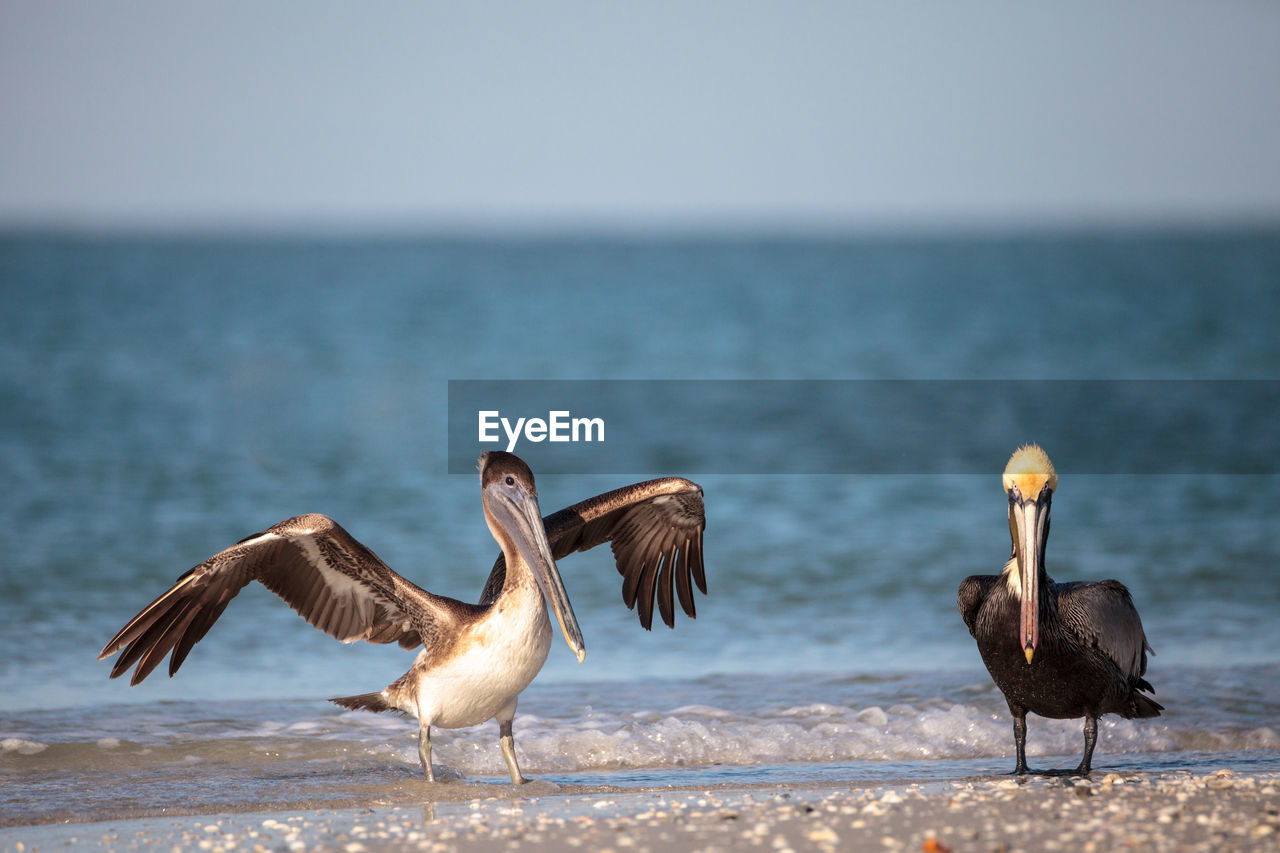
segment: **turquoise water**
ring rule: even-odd
[[[68,784],[148,749],[169,757],[137,760],[138,778],[201,762],[244,780],[236,797],[253,798],[265,771],[251,758],[210,761],[249,744],[340,769],[335,784],[413,771],[412,725],[398,719],[345,714],[322,699],[380,688],[405,670],[412,656],[393,647],[342,646],[310,628],[262,588],[245,591],[171,681],[160,673],[136,688],[109,679],[95,654],[120,625],[187,568],[242,537],[299,512],[327,512],[403,574],[434,592],[476,600],[496,548],[481,519],[476,477],[445,473],[449,379],[1280,379],[1280,235],[1223,233],[917,240],[389,241],[80,239],[25,235],[0,237],[0,464],[4,526],[0,536],[0,773],[46,794],[12,805],[20,815],[56,814]],[[692,766],[730,774],[841,774],[850,762],[979,761],[1000,772],[1011,748],[1007,716],[955,609],[955,588],[966,574],[998,570],[1009,550],[1000,472],[1011,450],[1005,423],[991,434],[989,475],[700,475],[707,501],[707,581],[697,621],[646,634],[620,603],[618,578],[606,551],[572,556],[561,565],[589,650],[582,666],[558,643],[541,677],[522,697],[516,738],[533,772],[671,781]],[[1157,722],[1110,721],[1098,749],[1133,761],[1202,763],[1207,755],[1275,756],[1280,688],[1279,478],[1274,476],[1074,474],[1061,466],[1047,564],[1057,580],[1117,577],[1131,587],[1156,654],[1148,674],[1169,712]],[[468,779],[502,774],[490,727],[443,735],[440,760]],[[621,475],[540,475],[544,512],[641,477],[683,473],[664,469]],[[1077,723],[1032,721],[1031,746],[1067,756],[1079,748]],[[1177,447],[1172,425],[1141,423],[1155,449]],[[983,424],[955,423],[981,445]],[[823,453],[807,439],[796,454]]]

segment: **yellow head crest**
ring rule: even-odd
[[[1054,468],[1046,453],[1035,443],[1019,447],[1011,456],[1002,477],[1003,488],[1008,493],[1015,484],[1025,499],[1035,499],[1047,484],[1050,491],[1056,491],[1057,477]]]

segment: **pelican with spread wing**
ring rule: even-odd
[[[1076,770],[1051,772],[1089,775],[1100,716],[1111,712],[1127,718],[1157,717],[1163,707],[1140,691],[1155,692],[1144,678],[1150,647],[1128,589],[1118,581],[1054,583],[1047,573],[1044,558],[1051,502],[1058,480],[1051,462],[1041,447],[1030,445],[1018,449],[1008,462],[1002,481],[1008,497],[1012,554],[1000,575],[972,576],[963,580],[958,593],[958,607],[992,678],[1003,693],[1015,722],[1016,774],[1028,774],[1025,753],[1027,711],[1049,718],[1084,718],[1085,751]]]
[[[407,649],[422,647],[409,671],[381,691],[331,700],[345,708],[403,712],[419,720],[419,755],[426,779],[436,780],[431,761],[430,727],[462,728],[497,719],[500,743],[513,783],[525,782],[516,760],[512,728],[518,697],[542,668],[554,638],[547,603],[580,663],[585,655],[584,643],[555,560],[609,541],[623,582],[624,603],[638,610],[642,626],[650,629],[655,602],[665,624],[674,627],[676,599],[690,618],[695,616],[693,585],[706,594],[702,549],[705,521],[701,487],[687,480],[673,477],[650,480],[607,492],[542,518],[532,472],[521,459],[507,452],[488,452],[479,461],[484,517],[501,550],[477,605],[433,594],[402,578],[328,516],[313,514],[288,519],[227,548],[183,574],[172,587],[130,620],[103,648],[99,660],[121,652],[110,673],[113,679],[135,666],[131,684],[142,682],[168,655],[171,677],[239,591],[255,579],[275,593],[315,627],[344,642],[396,643]]]

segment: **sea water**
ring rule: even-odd
[[[444,473],[449,379],[1275,379],[1280,362],[1280,236],[1270,232],[948,239],[494,240],[145,239],[12,235],[0,240],[0,473],[0,640],[0,824],[152,813],[168,808],[239,809],[276,802],[351,801],[418,775],[414,721],[339,709],[325,698],[380,689],[409,667],[410,651],[332,642],[256,585],[241,594],[172,680],[161,669],[132,689],[95,656],[115,631],[184,570],[241,538],[298,512],[327,512],[408,578],[434,592],[475,601],[497,548],[482,521],[476,476]],[[696,478],[705,491],[708,596],[698,596],[698,618],[645,632],[621,603],[620,580],[605,548],[560,561],[589,652],[581,667],[558,639],[542,674],[521,697],[515,739],[525,773],[564,784],[651,786],[944,779],[1005,772],[1012,767],[1012,721],[955,609],[955,589],[966,574],[997,572],[1009,553],[1005,500],[997,478],[1013,446],[993,430],[989,472],[809,476],[722,472]],[[1075,473],[1061,466],[1046,564],[1057,580],[1117,577],[1131,588],[1155,654],[1147,674],[1167,712],[1154,720],[1103,719],[1094,767],[1121,770],[1280,766],[1279,476],[1213,473],[1151,475]],[[495,725],[435,733],[435,763],[455,783],[500,782],[505,776]],[[1033,765],[1074,767],[1083,744],[1079,723],[1030,717],[1028,743]],[[538,476],[544,513],[638,478],[685,472],[663,469],[620,475]],[[1166,424],[1146,424],[1156,449],[1173,439]]]

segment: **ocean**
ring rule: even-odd
[[[247,588],[171,680],[162,669],[132,689],[95,656],[117,628],[188,568],[241,538],[303,511],[330,514],[400,573],[433,592],[476,601],[497,549],[482,520],[476,474],[450,473],[449,382],[461,380],[1198,380],[1213,383],[1280,378],[1280,232],[1187,232],[830,238],[166,238],[15,234],[0,236],[0,508],[0,825],[256,808],[269,803],[360,803],[419,777],[413,721],[339,709],[326,698],[380,689],[407,669],[413,655],[394,646],[341,645],[311,628],[262,587]],[[939,780],[1005,773],[1013,767],[1011,720],[955,608],[956,587],[967,574],[997,572],[1008,555],[1007,503],[998,477],[1016,442],[1043,440],[1009,417],[942,423],[990,462],[964,469],[818,474],[769,463],[693,476],[679,467],[685,436],[629,425],[652,463],[642,471],[538,475],[543,513],[640,478],[685,474],[705,489],[707,586],[695,619],[645,632],[621,603],[619,579],[606,548],[565,558],[560,565],[589,650],[582,666],[558,639],[541,676],[522,694],[514,728],[524,773],[560,784],[629,788]],[[1093,766],[1101,772],[1164,769],[1280,770],[1280,478],[1271,459],[1253,473],[1181,466],[1183,426],[1151,417],[1114,426],[1140,435],[1147,459],[1169,458],[1168,472],[1071,470],[1100,431],[1055,433],[1059,479],[1046,565],[1056,580],[1116,578],[1129,585],[1155,652],[1147,674],[1167,712],[1157,720],[1104,719]],[[505,780],[495,724],[435,734],[435,762],[461,791]],[[1080,722],[1030,718],[1028,742],[1032,765],[1075,766],[1082,746]],[[761,447],[810,459],[842,444],[842,424],[789,441],[788,420],[760,418]],[[917,429],[884,413],[885,432]]]

